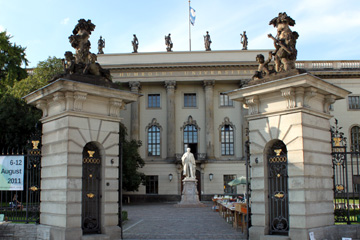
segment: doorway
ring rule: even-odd
[[[82,192],[82,226],[83,234],[97,234],[101,233],[100,222],[100,202],[101,194],[100,190],[101,174],[101,162],[100,151],[98,147],[93,143],[87,143],[83,149],[83,163]]]
[[[278,140],[270,147],[267,154],[268,164],[268,177],[269,199],[269,233],[272,235],[288,235],[289,231],[289,213],[288,190],[288,171],[287,150],[286,145],[282,141]]]

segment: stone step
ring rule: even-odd
[[[90,234],[88,235],[83,235],[81,239],[84,240],[110,240],[110,236],[103,234]]]
[[[264,236],[260,236],[260,240],[290,240],[292,239],[288,236],[271,235],[266,235]]]

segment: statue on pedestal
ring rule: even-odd
[[[187,148],[187,152],[184,153],[181,159],[182,159],[183,171],[183,175],[187,176],[185,177],[188,178],[193,178],[195,179],[196,164],[194,156],[190,151],[192,150],[189,148]]]
[[[211,51],[211,50],[210,46],[212,42],[208,31],[206,31],[206,35],[202,36],[204,37],[205,50],[207,51]]]
[[[241,43],[243,46],[242,50],[247,50],[248,40],[248,38],[246,34],[246,31],[243,31],[243,34],[240,34],[241,38]]]
[[[104,54],[103,49],[104,47],[105,49],[105,40],[104,38],[103,40],[101,35],[100,38],[98,41],[98,54]]]
[[[171,39],[171,35],[169,32],[168,36],[165,36],[165,43],[167,47],[166,48],[167,52],[171,52],[173,47],[173,44]]]
[[[139,42],[137,36],[136,38],[136,34],[133,34],[133,41],[131,42],[133,47],[133,53],[137,53]]]

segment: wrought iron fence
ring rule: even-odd
[[[23,165],[23,177],[21,178],[12,178],[12,177],[2,180],[8,183],[19,183],[23,186],[22,189],[16,190],[5,190],[1,187],[0,194],[0,216],[3,215],[5,221],[32,223],[39,223],[40,215],[40,185],[41,163],[41,159],[40,138],[41,134],[37,132],[31,136],[28,147],[9,147],[2,145],[0,151],[0,157],[3,157],[4,161],[13,161],[9,164],[19,166]],[[0,171],[6,171],[4,165],[0,165]],[[20,167],[18,171],[22,171]],[[4,158],[9,157],[11,158]],[[13,160],[18,159],[20,160]]]
[[[335,118],[335,125],[331,127],[332,150],[333,178],[334,202],[334,208],[335,222],[340,222],[350,224],[359,220],[360,220],[360,207],[359,203],[360,193],[360,151],[347,151],[347,140],[338,124],[338,122]]]

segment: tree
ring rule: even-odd
[[[145,174],[138,171],[138,169],[143,167],[145,164],[144,160],[141,157],[138,150],[141,145],[141,141],[131,140],[130,141],[126,139],[127,132],[126,127],[122,124],[120,124],[120,140],[122,145],[123,153],[123,184],[122,189],[126,191],[138,191],[140,184],[145,184]]]
[[[33,69],[33,73],[23,80],[17,82],[7,91],[12,95],[18,98],[21,98],[26,95],[38,89],[39,89],[48,84],[48,81],[55,75],[63,72],[62,60],[60,58],[52,57],[48,57],[48,59],[44,61],[40,61],[37,65],[37,67]]]
[[[4,32],[0,32],[0,94],[4,93],[8,86],[12,87],[15,82],[25,78],[27,75],[27,71],[20,66],[23,64],[27,67],[28,61],[25,56],[26,56],[25,51],[27,49],[10,42],[11,36],[7,34],[5,30]]]
[[[45,61],[39,62],[38,66],[33,70],[33,74],[22,80],[14,82],[14,85],[4,85],[7,89],[5,93],[0,96],[0,120],[2,128],[0,128],[0,148],[5,147],[24,147],[31,135],[35,130],[35,126],[38,124],[42,114],[40,110],[27,104],[22,98],[24,96],[46,85],[48,80],[52,78],[54,75],[62,71],[62,64],[60,59],[54,57],[50,57]]]

